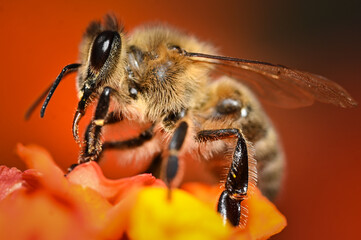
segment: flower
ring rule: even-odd
[[[65,177],[63,172],[54,162],[48,152],[37,146],[24,146],[19,144],[17,149],[20,156],[30,169],[23,172],[14,168],[0,167],[0,239],[265,239],[282,230],[286,224],[284,216],[257,190],[250,198],[246,200],[249,207],[249,217],[247,226],[243,229],[231,227],[230,225],[223,226],[221,217],[215,210],[217,198],[222,190],[218,187],[197,183],[187,183],[180,189],[173,189],[169,198],[168,191],[163,182],[149,174],[141,174],[133,177],[114,180],[107,179],[103,174],[99,166],[94,162],[85,163],[77,167]]]

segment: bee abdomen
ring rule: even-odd
[[[279,143],[277,135],[274,129],[271,126],[266,133],[265,136],[255,143],[255,157],[257,161],[258,181],[258,186],[264,195],[271,200],[273,200],[279,192],[282,181],[285,163],[283,153]]]

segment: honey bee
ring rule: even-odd
[[[117,151],[117,157],[122,164],[134,164],[144,167],[140,172],[149,172],[162,179],[170,187],[179,187],[185,173],[202,163],[205,170],[218,181],[225,166],[229,174],[224,179],[224,190],[219,198],[217,209],[220,213],[224,222],[228,221],[235,226],[243,225],[245,212],[242,202],[248,196],[258,180],[258,186],[268,198],[273,199],[280,187],[284,165],[284,158],[275,129],[262,108],[254,93],[258,94],[264,101],[283,107],[297,107],[310,105],[315,100],[347,108],[358,105],[343,88],[326,78],[313,74],[270,63],[220,56],[211,45],[200,41],[196,38],[164,25],[155,25],[139,27],[127,35],[115,17],[107,15],[103,22],[93,22],[88,26],[80,46],[80,62],[65,66],[55,81],[32,106],[27,113],[28,118],[38,104],[45,98],[41,111],[42,118],[53,94],[59,83],[67,73],[77,71],[76,87],[80,98],[73,122],[73,136],[82,148],[78,164],[105,159],[107,152]],[[85,130],[84,139],[80,140],[78,126],[88,106],[97,101],[93,117]],[[114,125],[126,129],[137,127],[136,136],[128,136],[111,130]],[[107,138],[107,134],[123,135],[122,139],[112,140]]]

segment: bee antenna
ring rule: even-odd
[[[28,109],[25,114],[24,118],[26,119],[24,120],[28,120],[29,119],[36,108],[45,98],[50,90],[53,84],[53,83],[44,91],[43,92],[32,104]]]
[[[69,73],[74,71],[80,67],[81,65],[82,64],[75,63],[74,64],[70,64],[64,67],[61,72],[53,83],[42,106],[40,113],[40,116],[43,117],[48,104],[55,90],[62,79],[65,76]],[[26,115],[26,116],[31,114],[32,112],[41,100],[39,99],[43,99],[43,98],[48,90],[48,88],[39,98],[33,105],[29,110],[31,110],[29,114]]]

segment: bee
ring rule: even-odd
[[[339,85],[321,76],[270,63],[220,56],[211,45],[166,25],[155,25],[139,27],[128,35],[114,16],[107,15],[103,22],[93,22],[88,26],[80,46],[80,62],[65,66],[54,82],[31,107],[26,115],[27,119],[45,97],[41,110],[42,117],[55,90],[63,77],[72,72],[77,71],[76,87],[80,98],[74,118],[72,128],[74,138],[80,145],[81,149],[78,164],[107,158],[107,153],[117,151],[116,158],[123,164],[131,164],[139,166],[140,172],[149,172],[163,180],[169,188],[179,186],[187,172],[205,171],[218,181],[222,179],[222,171],[225,167],[228,172],[224,179],[224,189],[219,198],[217,208],[224,222],[228,221],[235,226],[244,224],[246,211],[241,203],[250,194],[258,178],[258,186],[266,197],[274,199],[281,185],[284,166],[284,158],[276,131],[255,95],[256,93],[265,101],[281,107],[298,107],[310,105],[315,100],[347,108],[357,106],[355,100]],[[91,103],[96,105],[92,119],[86,128],[82,141],[79,136],[79,123]],[[136,129],[135,136],[127,136],[128,129]],[[123,136],[118,139],[107,138],[107,134]],[[110,130],[115,126],[121,126],[118,130]]]

